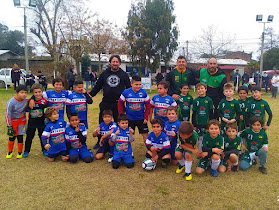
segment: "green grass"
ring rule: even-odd
[[[7,132],[4,118],[6,103],[14,94],[13,90],[0,89],[0,114],[2,121],[0,128],[0,169],[0,209],[7,209],[222,209],[278,209],[279,181],[278,177],[279,171],[278,158],[279,150],[278,139],[279,133],[278,100],[272,100],[270,95],[263,95],[263,99],[268,101],[272,109],[274,118],[267,132],[269,139],[269,151],[267,167],[268,175],[262,175],[258,170],[258,165],[252,167],[245,172],[219,174],[219,178],[212,178],[208,172],[198,177],[194,172],[197,161],[195,157],[192,169],[194,180],[187,182],[182,178],[183,174],[175,174],[176,166],[171,166],[166,169],[162,169],[159,163],[155,170],[148,173],[141,168],[141,163],[145,158],[145,148],[140,135],[136,134],[136,141],[132,144],[136,163],[132,170],[122,166],[117,170],[113,170],[108,162],[107,158],[88,164],[81,162],[75,164],[65,163],[59,158],[53,163],[49,163],[41,153],[38,136],[34,139],[30,155],[27,159],[18,160],[14,157],[9,160],[5,159],[7,148]],[[87,143],[91,149],[97,140],[92,138],[92,133],[98,122],[99,103],[103,95],[99,94],[94,98],[94,104],[89,106],[89,131]],[[15,143],[15,152],[17,147]],[[196,97],[195,93],[191,94]]]

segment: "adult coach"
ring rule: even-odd
[[[121,94],[124,90],[131,87],[130,82],[130,80],[127,73],[120,68],[121,62],[119,55],[112,55],[109,60],[110,66],[110,67],[103,72],[102,72],[100,76],[91,92],[89,93],[93,98],[102,88],[103,92],[103,98],[100,104],[99,105],[100,110],[99,117],[99,123],[103,122],[102,117],[102,112],[105,110],[112,110],[114,120],[115,122],[118,116],[118,111],[117,104]]]
[[[215,58],[211,58],[208,62],[207,64],[207,68],[205,69],[201,69],[200,72],[200,82],[201,82],[207,85],[207,94],[205,94],[213,100],[214,108],[214,118],[218,120],[218,106],[221,100],[221,99],[225,97],[223,93],[223,87],[224,85],[227,81],[226,77],[224,73],[218,66],[217,61]]]
[[[188,68],[187,65],[186,58],[183,56],[179,56],[177,60],[177,67],[167,75],[166,80],[169,84],[170,86],[168,94],[173,97],[174,100],[179,100],[180,88],[181,85],[185,83],[189,84],[187,85],[195,84],[195,70]]]

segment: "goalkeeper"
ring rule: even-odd
[[[8,133],[7,133],[9,137],[8,146],[8,152],[6,156],[7,160],[8,159],[12,158],[13,152],[14,142],[17,137],[18,145],[18,150],[17,159],[18,159],[22,158],[23,142],[23,135],[25,135],[26,131],[26,121],[25,108],[28,101],[26,98],[27,96],[27,87],[24,85],[19,85],[16,89],[16,95],[8,101],[6,108],[6,112],[5,116],[6,122],[8,129]]]

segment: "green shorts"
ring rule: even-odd
[[[198,163],[197,166],[198,167],[203,169],[206,170],[208,166],[210,159],[208,158],[201,158]]]
[[[175,152],[179,152],[183,154],[184,157],[185,153],[188,153],[192,155],[192,152],[182,149],[178,143],[175,150]]]

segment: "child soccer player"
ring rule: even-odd
[[[149,134],[145,144],[147,148],[146,158],[151,158],[153,161],[157,163],[158,159],[162,159],[162,167],[165,169],[170,162],[171,155],[169,153],[171,148],[169,139],[167,135],[163,132],[162,131],[163,127],[163,123],[161,119],[153,119],[151,122],[153,131]]]
[[[241,111],[240,118],[237,122],[239,132],[245,129],[245,125],[246,125],[245,121],[247,117],[246,118],[246,113],[245,111],[248,106],[249,102],[248,97],[247,99],[248,93],[248,88],[244,86],[240,86],[242,87],[239,87],[238,92],[239,99],[238,100],[240,107]]]
[[[259,170],[264,174],[268,174],[265,167],[267,159],[268,147],[268,138],[264,129],[262,129],[264,125],[263,119],[259,116],[255,116],[250,119],[250,123],[251,127],[250,129],[246,129],[241,133],[241,137],[245,138],[246,140],[246,145],[242,145],[243,149],[245,152],[240,163],[240,169],[245,171],[246,170],[252,166],[252,164],[253,160],[258,159],[260,160]]]
[[[134,131],[136,126],[137,127],[138,127],[139,132],[142,136],[144,141],[145,142],[147,138],[149,130],[147,125],[149,113],[150,113],[150,101],[149,97],[147,93],[144,89],[141,88],[141,77],[137,76],[132,76],[131,88],[124,90],[119,99],[118,104],[118,113],[120,114],[124,114],[124,107],[126,102],[126,113],[128,117],[129,121],[129,127],[131,127]]]
[[[135,162],[133,157],[132,150],[131,142],[133,142],[134,138],[133,133],[134,133],[133,129],[129,128],[128,125],[128,116],[125,114],[120,114],[118,118],[118,127],[114,129],[112,133],[110,138],[110,142],[109,142],[111,146],[114,146],[114,150],[112,164],[113,169],[115,169],[119,168],[122,159],[127,168],[133,168],[134,166],[134,162]]]
[[[31,91],[33,95],[35,106],[31,109],[29,108],[29,104],[27,106],[25,111],[29,111],[29,117],[27,131],[27,135],[25,143],[25,148],[24,152],[23,157],[28,158],[31,147],[33,139],[35,135],[36,130],[38,130],[38,135],[40,140],[42,152],[46,157],[48,154],[46,149],[45,149],[43,144],[41,140],[41,136],[43,132],[45,127],[45,122],[44,124],[45,117],[44,110],[48,107],[48,103],[46,99],[43,98],[43,89],[41,85],[39,84],[35,84],[31,86]],[[30,100],[29,98],[28,103],[30,102],[31,98]]]
[[[198,83],[196,86],[196,91],[197,89],[198,96],[193,102],[193,107],[192,122],[199,136],[198,144],[200,152],[202,152],[202,146],[203,136],[205,133],[207,125],[209,121],[209,120],[213,119],[213,103],[212,99],[207,96],[206,97],[207,86],[203,83]]]
[[[177,120],[177,108],[172,106],[169,106],[167,109],[167,116],[168,120],[165,124],[164,131],[167,135],[170,141],[171,147],[170,151],[172,162],[172,163],[176,165],[178,163],[176,158],[175,155],[175,151],[177,144],[177,134],[181,123]]]
[[[118,125],[114,122],[112,122],[113,114],[114,113],[110,110],[104,110],[102,114],[103,120],[103,121],[97,128],[93,133],[93,137],[97,137],[99,135],[101,136],[100,141],[100,146],[95,156],[97,160],[102,159],[107,152],[109,152],[109,157],[108,162],[111,163],[112,161],[114,147],[109,145],[109,138],[113,131],[117,126]]]
[[[7,135],[9,136],[8,145],[8,152],[6,156],[7,160],[8,159],[12,158],[13,152],[14,142],[17,137],[18,144],[18,148],[17,159],[18,159],[22,158],[23,140],[23,135],[25,135],[26,131],[26,122],[25,107],[28,101],[26,98],[27,96],[27,87],[24,85],[19,85],[16,89],[16,95],[7,102],[6,108],[6,112],[5,117],[8,130]]]
[[[70,127],[66,128],[65,135],[67,151],[69,155],[69,159],[71,163],[76,163],[79,159],[80,158],[86,163],[90,163],[93,161],[94,157],[92,153],[88,151],[86,143],[87,133],[85,126],[79,125],[80,121],[79,117],[77,113],[72,113],[69,115],[69,119]]]
[[[179,128],[179,139],[180,143],[178,144],[177,145],[175,155],[176,159],[177,158],[179,165],[178,169],[176,171],[177,174],[182,172],[185,167],[185,174],[184,176],[187,181],[192,180],[191,170],[193,159],[193,154],[197,154],[199,150],[195,148],[197,143],[198,138],[198,134],[194,131],[194,127],[190,122],[186,121],[185,121],[183,122],[182,122]]]
[[[224,90],[223,92],[226,97],[226,98],[221,100],[218,107],[219,115],[221,119],[221,135],[224,136],[225,134],[225,127],[227,123],[235,123],[239,118],[241,112],[239,104],[233,97],[234,93],[235,93],[233,85],[229,83],[225,83],[223,88]]]
[[[85,126],[87,130],[88,129],[87,114],[87,104],[92,104],[93,102],[92,98],[85,92],[83,85],[83,81],[75,81],[74,84],[74,88],[73,86],[74,92],[71,94],[70,94],[66,100],[66,111],[68,116],[72,113],[77,113],[79,117],[81,124],[82,122]]]
[[[224,144],[223,138],[220,134],[220,125],[219,121],[215,120],[210,120],[208,123],[208,132],[204,135],[203,139],[202,148],[203,154],[202,152],[202,157],[199,161],[196,170],[196,174],[200,175],[200,174],[204,173],[208,166],[208,163],[211,162],[211,174],[213,177],[217,177],[218,175],[217,169],[221,161],[221,155],[223,154]]]
[[[48,118],[49,122],[46,126],[41,138],[44,146],[47,151],[48,149],[48,161],[53,163],[54,159],[60,155],[61,155],[63,161],[66,162],[68,159],[67,155],[67,151],[65,139],[65,131],[67,123],[59,118],[58,110],[54,107],[48,107],[45,113],[46,118]],[[47,143],[47,140],[49,140],[49,143]]]
[[[237,132],[237,125],[234,123],[230,123],[226,124],[226,136],[224,136],[224,157],[219,167],[219,172],[224,173],[226,170],[230,172],[231,170],[235,172],[239,171],[238,170],[238,156],[240,152],[241,148],[240,146],[241,144],[241,139],[238,135],[237,137],[238,130]]]
[[[161,119],[164,125],[165,123],[168,119],[166,113],[167,113],[167,109],[170,105],[171,106],[177,107],[177,105],[173,98],[167,94],[169,86],[169,85],[166,81],[162,81],[158,83],[157,87],[158,91],[158,95],[156,95],[152,98],[151,102],[150,121],[151,122],[153,118],[152,119],[153,110],[154,108],[154,118],[157,119]]]
[[[246,118],[247,116],[246,124],[248,128],[249,124],[248,126],[249,119],[250,119],[254,116],[258,116],[262,118],[264,123],[263,128],[265,130],[268,128],[271,122],[272,118],[272,112],[270,108],[268,103],[265,100],[261,99],[262,91],[260,87],[257,86],[252,88],[252,95],[253,99],[250,99],[250,103],[246,110]],[[267,112],[268,116],[269,116],[267,122],[266,121],[265,112]]]
[[[180,90],[181,93],[179,95],[180,99],[175,102],[178,104],[178,120],[181,121],[190,121],[190,111],[193,103],[193,99],[191,95],[189,95],[189,88],[188,84],[185,84],[185,83],[181,85]]]

